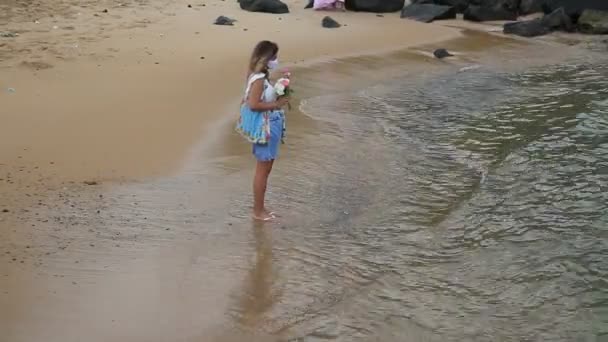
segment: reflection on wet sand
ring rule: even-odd
[[[246,277],[241,302],[241,316],[238,321],[247,329],[255,330],[263,327],[264,318],[264,314],[269,311],[278,300],[280,296],[280,292],[273,292],[273,284],[276,277],[275,270],[273,266],[272,236],[269,228],[258,222],[253,222],[253,229],[255,240],[255,260]]]

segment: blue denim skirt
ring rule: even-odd
[[[279,147],[282,141],[284,128],[284,115],[282,111],[274,111],[269,114],[270,136],[270,140],[265,144],[253,144],[253,154],[258,161],[273,161],[278,157]]]

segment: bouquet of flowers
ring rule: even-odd
[[[277,80],[277,81],[274,87],[275,92],[278,96],[279,97],[288,96],[288,97],[292,95],[293,91],[290,86],[290,78],[291,74],[288,69],[284,69],[286,70],[283,70],[283,76]],[[291,105],[289,103],[288,105],[288,109],[291,109]]]

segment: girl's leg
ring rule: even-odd
[[[255,219],[264,220],[269,220],[274,217],[265,211],[265,195],[267,187],[268,179],[270,172],[271,172],[274,161],[257,161],[253,185],[254,198],[254,202],[253,215]]]

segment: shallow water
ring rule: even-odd
[[[272,225],[260,226],[249,222],[251,165],[249,150],[234,134],[226,138],[225,149],[197,150],[182,174],[153,181],[94,188],[74,184],[48,195],[43,204],[21,215],[24,221],[37,226],[23,246],[16,241],[0,242],[3,251],[25,250],[7,269],[0,302],[16,309],[0,319],[9,341],[207,341],[326,341],[600,341],[608,339],[608,65],[601,60],[575,59],[559,65],[511,69],[471,56],[442,64],[417,56],[407,72],[377,75],[388,59],[358,57],[337,62],[299,79],[298,92],[308,98],[288,119],[288,138],[271,179],[269,204],[283,216]],[[375,85],[359,90],[344,85],[342,93],[317,97],[312,89],[337,87],[327,79],[350,82],[351,72],[363,65],[372,67],[365,74]]]
[[[330,122],[323,133],[339,137],[332,146],[323,148],[322,154],[297,156],[325,169],[322,175],[289,168],[282,193],[291,194],[284,202],[313,197],[309,212],[320,214],[302,228],[304,232],[290,237],[296,247],[284,256],[298,272],[291,276],[288,298],[321,303],[302,333],[331,330],[330,335],[348,340],[403,340],[411,331],[433,340],[515,341],[532,340],[573,341],[598,341],[608,337],[607,287],[608,265],[608,88],[608,67],[604,65],[573,64],[538,68],[510,75],[486,70],[442,73],[441,77],[402,79],[352,94],[317,98],[306,103],[305,111]],[[278,321],[287,314],[277,309],[273,314]],[[312,190],[297,181],[315,184]]]

